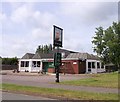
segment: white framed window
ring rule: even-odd
[[[40,61],[37,61],[37,67],[40,67]]]
[[[36,61],[32,61],[32,67],[36,67]]]
[[[91,72],[91,62],[88,62],[88,71]]]
[[[101,63],[101,68],[104,69],[104,65],[105,64]]]
[[[24,67],[24,61],[21,61],[21,67]]]
[[[92,68],[95,68],[95,62],[92,62]]]
[[[32,67],[40,67],[40,61],[32,61]]]
[[[97,62],[97,67],[99,70],[100,66],[100,62]]]
[[[88,62],[88,68],[91,68],[91,62]]]
[[[29,61],[21,61],[21,67],[29,67]]]
[[[25,67],[29,67],[29,61],[25,61]]]

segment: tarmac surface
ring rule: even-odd
[[[56,100],[54,99],[49,98],[38,96],[34,96],[22,94],[12,93],[6,92],[2,92],[2,100]]]
[[[34,73],[31,73],[31,75],[28,73],[29,75],[14,74],[10,74],[2,75],[2,83],[11,83],[20,85],[33,86],[40,87],[51,88],[64,89],[69,90],[84,91],[90,92],[105,93],[118,93],[118,89],[116,88],[106,88],[96,87],[80,86],[66,85],[62,85],[58,83],[59,84],[55,84],[56,76],[54,75],[41,75],[35,74],[37,75],[32,75]],[[80,75],[69,75],[65,74],[67,75],[60,75],[60,81],[69,80],[76,80],[80,79],[89,78],[90,76],[84,74]]]

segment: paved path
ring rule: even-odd
[[[22,94],[10,93],[6,92],[2,92],[2,100],[56,100],[54,99],[49,98],[38,96],[33,96]]]
[[[92,92],[107,93],[118,93],[118,89],[106,88],[94,87],[80,86],[66,85],[56,84],[52,84],[50,83],[54,83],[56,78],[54,77],[56,76],[19,76],[9,75],[5,75],[2,77],[2,81],[5,83],[13,83],[21,85],[35,86],[39,87],[52,88],[66,89],[69,90],[84,91]],[[67,75],[63,76],[64,75],[60,76],[60,77],[62,81],[67,80],[73,80],[74,78],[74,80],[86,78],[89,76],[73,75]]]

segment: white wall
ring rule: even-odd
[[[29,61],[30,63],[30,59],[20,59],[19,62],[19,71],[23,71],[28,70],[29,72],[30,66],[28,67],[21,67],[21,61]]]
[[[101,62],[98,60],[88,60],[90,59],[86,60],[86,73],[95,73],[104,72],[106,70],[103,68],[101,68]],[[95,62],[95,68],[92,68],[92,63],[91,66],[91,72],[88,71],[88,62]],[[100,64],[100,68],[98,68],[97,63],[98,61]]]
[[[38,59],[32,59],[31,62],[31,72],[37,72],[42,71],[42,60]],[[34,67],[32,64],[33,61],[40,61],[40,67]]]
[[[20,59],[19,62],[19,71],[23,71],[28,70],[30,72],[38,72],[42,70],[42,61],[39,59]],[[29,61],[29,67],[21,67],[21,61]],[[40,61],[40,67],[33,67],[32,65],[32,61]]]

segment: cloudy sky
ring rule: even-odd
[[[35,53],[37,46],[43,44],[52,44],[53,40],[53,25],[56,25],[62,28],[63,28],[63,48],[66,49],[80,52],[84,52],[93,53],[92,45],[91,40],[95,33],[95,28],[101,26],[105,28],[106,28],[111,25],[113,21],[117,21],[118,19],[118,0],[116,0],[109,2],[100,2],[95,0],[91,0],[95,2],[85,2],[81,1],[77,2],[72,2],[67,0],[66,2],[44,2],[40,1],[24,2],[14,2],[14,0],[5,0],[0,2],[0,22],[3,22],[0,26],[0,37],[0,48],[3,50],[0,50],[0,56],[5,57],[22,57],[25,53],[29,52],[30,53]]]

